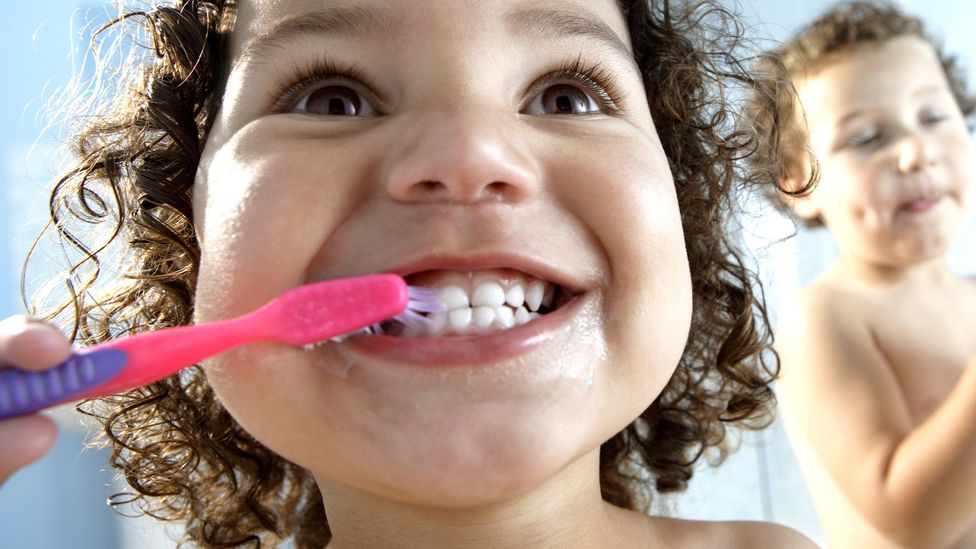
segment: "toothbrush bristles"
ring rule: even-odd
[[[408,286],[408,292],[409,296],[407,309],[389,321],[365,327],[355,332],[335,337],[328,341],[339,343],[356,334],[377,335],[386,334],[391,323],[400,323],[406,328],[424,329],[434,321],[425,314],[441,313],[444,309],[439,299],[439,291],[431,288]],[[326,342],[321,342],[305,346],[306,351],[319,346]]]
[[[413,326],[415,327],[422,328],[427,326],[433,322],[432,320],[416,311],[409,309],[394,319],[409,327]]]
[[[439,291],[435,289],[411,286],[408,286],[409,299],[408,304],[408,310],[425,313],[434,313],[441,312],[443,307],[439,299]]]
[[[444,311],[439,298],[439,291],[435,289],[412,286],[408,286],[408,305],[405,311],[393,318],[390,322],[397,322],[407,328],[422,329],[431,324],[432,319],[425,315]],[[387,333],[388,323],[381,323],[371,327],[371,334],[382,334]]]

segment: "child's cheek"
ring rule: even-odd
[[[211,320],[244,313],[259,306],[285,289],[305,282],[305,270],[311,259],[333,232],[349,203],[336,177],[325,177],[321,150],[308,140],[296,139],[276,121],[258,121],[238,131],[228,141],[209,150],[199,170],[195,189],[194,212],[200,238],[201,262],[197,301],[197,320]],[[343,167],[332,164],[329,173],[343,173]]]
[[[616,365],[617,375],[609,378],[617,395],[627,395],[633,399],[634,410],[639,412],[655,398],[671,376],[681,356],[690,326],[692,297],[689,266],[677,197],[667,158],[658,144],[651,140],[629,139],[626,144],[613,141],[603,148],[590,151],[592,157],[565,164],[555,179],[577,187],[562,198],[584,221],[604,248],[609,266],[605,323],[610,363]]]
[[[194,215],[200,242],[201,259],[195,298],[194,322],[205,322],[235,317],[256,309],[288,288],[305,283],[307,265],[333,232],[340,209],[347,206],[340,192],[326,187],[335,180],[322,178],[323,168],[313,158],[321,162],[322,156],[279,129],[281,125],[271,121],[257,121],[235,133],[224,143],[210,142],[200,166],[194,190]],[[267,402],[248,393],[251,387],[268,387],[266,364],[288,363],[299,351],[272,344],[252,344],[205,361],[209,381],[235,417],[239,417],[239,407],[244,406],[244,417],[264,417],[264,413],[253,413]]]

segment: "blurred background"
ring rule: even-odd
[[[65,162],[56,131],[48,130],[41,108],[75,73],[83,77],[89,31],[112,17],[104,2],[72,0],[6,3],[0,22],[0,73],[5,77],[0,89],[0,318],[24,312],[19,290],[21,266],[28,247],[45,223],[49,183]],[[41,461],[15,475],[0,491],[0,547],[15,549],[46,549],[68,547],[111,549],[173,548],[172,533],[149,520],[121,517],[106,504],[107,497],[123,489],[108,466],[105,452],[85,448],[87,429],[69,406],[53,412],[61,424],[61,438],[55,450]],[[781,425],[778,420],[769,430],[743,435],[741,447],[721,468],[711,469],[703,464],[686,493],[660,499],[660,511],[691,518],[764,520],[786,524],[821,542],[818,522]],[[741,237],[755,253],[773,315],[782,298],[812,281],[835,255],[835,247],[825,232],[800,231],[795,237],[783,240],[794,232],[793,225],[759,202],[751,202]],[[976,3],[954,0],[934,2],[900,2],[907,10],[920,15],[968,69],[971,86],[976,85],[976,45],[969,28],[976,19]],[[826,1],[741,0],[741,8],[760,36],[780,39],[833,4]],[[971,218],[949,259],[958,273],[976,275],[976,222]]]

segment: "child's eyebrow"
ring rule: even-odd
[[[395,29],[394,22],[382,13],[363,7],[339,8],[332,7],[309,12],[282,20],[253,39],[244,49],[239,62],[266,56],[275,48],[310,35],[326,35],[352,37],[359,37],[375,34],[390,35]]]
[[[837,128],[841,128],[859,117],[863,116],[868,110],[867,108],[857,108],[846,112],[841,116],[837,118],[835,125]]]
[[[397,26],[395,21],[383,13],[359,6],[347,8],[332,7],[308,12],[282,20],[257,36],[245,46],[238,62],[264,57],[276,48],[309,35],[326,35],[356,38],[372,35],[391,36],[396,34]],[[633,60],[633,53],[621,38],[604,22],[594,17],[567,11],[541,8],[520,8],[509,12],[505,18],[507,25],[514,36],[538,35],[547,38],[560,38],[570,36],[579,36],[596,41],[629,60]]]
[[[868,107],[861,107],[849,111],[837,119],[835,126],[841,128],[858,117],[863,115],[870,110]],[[913,91],[910,95],[911,98],[916,99],[922,96],[935,94],[943,92],[945,88],[943,86],[935,85],[930,86],[926,86]]]
[[[918,97],[924,95],[932,94],[936,94],[942,92],[945,88],[939,85],[932,85],[920,88],[916,90],[912,93],[912,97]]]
[[[574,12],[540,8],[523,8],[514,10],[507,15],[506,20],[513,34],[517,36],[535,34],[548,38],[559,38],[567,36],[581,36],[598,42],[629,60],[633,60],[633,53],[620,37],[604,22],[594,17]]]

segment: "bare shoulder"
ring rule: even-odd
[[[782,525],[770,523],[756,522],[727,522],[729,523],[719,523],[720,530],[719,535],[725,542],[724,547],[735,547],[761,549],[791,548],[796,549],[813,549],[817,547],[811,540],[797,531]]]
[[[706,548],[711,547],[727,549],[816,549],[816,545],[801,533],[782,525],[771,523],[748,521],[735,521],[721,522],[668,519],[674,543],[666,546],[680,548]]]
[[[786,301],[780,311],[776,333],[777,348],[782,354],[807,353],[810,345],[841,336],[846,338],[861,333],[869,325],[873,309],[872,300],[867,294],[847,285],[821,281],[796,293]]]
[[[848,310],[852,307],[866,306],[872,301],[868,293],[854,285],[832,280],[821,280],[809,286],[798,291],[787,300],[785,312],[789,314],[783,316],[796,316],[801,319],[811,313],[818,315],[835,315]]]

